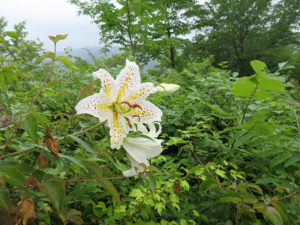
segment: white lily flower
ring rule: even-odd
[[[135,138],[129,137],[125,137],[123,142],[123,146],[127,153],[127,155],[132,165],[131,169],[123,172],[123,175],[128,177],[136,175],[139,172],[143,172],[145,168],[140,165],[141,163],[148,167],[149,165],[148,159],[153,158],[157,156],[162,152],[162,148],[161,144],[162,140],[156,138],[161,132],[161,124],[157,123],[159,125],[158,130],[154,123],[149,124],[149,132],[144,125],[143,128],[143,134],[148,136],[153,140],[143,137],[139,137]]]
[[[157,91],[160,92],[165,92],[170,93],[174,92],[180,88],[180,86],[176,84],[171,84],[161,83],[163,84],[159,84],[157,87]]]
[[[126,60],[126,67],[122,69],[115,81],[112,77],[106,70],[101,69],[93,73],[93,75],[101,80],[101,85],[102,87],[99,93],[94,94],[80,101],[75,108],[78,114],[86,113],[99,118],[100,122],[103,122],[107,120],[110,130],[111,142],[111,148],[119,149],[127,133],[134,128],[133,124],[137,124],[139,128],[144,123],[151,123],[155,121],[161,121],[162,112],[160,109],[150,102],[145,100],[148,95],[157,91],[156,87],[151,83],[141,83],[139,69],[136,63]]]

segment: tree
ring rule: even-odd
[[[138,64],[142,62],[147,62],[149,58],[147,54],[140,54],[139,48],[142,42],[143,36],[142,31],[147,29],[147,24],[141,23],[139,18],[141,14],[146,13],[143,9],[144,5],[141,0],[121,0],[117,1],[118,7],[114,4],[109,1],[101,0],[92,0],[83,2],[79,0],[70,0],[71,3],[77,5],[79,8],[79,13],[90,16],[95,24],[97,24],[100,30],[100,42],[104,43],[108,47],[113,44],[117,44],[122,46],[126,50],[130,50],[132,55]]]
[[[242,76],[251,74],[251,69],[248,62],[254,59],[259,59],[264,61],[275,68],[279,62],[288,60],[293,48],[286,46],[299,45],[299,30],[300,4],[299,0],[281,0],[275,4],[270,0],[230,0],[226,1],[220,0],[212,0],[202,5],[198,4],[193,10],[188,13],[195,18],[194,28],[197,33],[195,37],[191,52],[193,57],[202,56],[214,55],[217,62],[228,61],[231,68],[236,69]],[[286,51],[290,49],[289,54],[285,54],[281,57],[277,57],[275,61],[269,57],[276,52]]]
[[[79,0],[70,0],[70,2],[79,6],[79,13],[91,16],[92,20],[100,27],[100,40],[108,46],[115,44],[120,44],[125,49],[130,49],[132,55],[138,63],[146,63],[151,59],[158,60],[164,65],[174,68],[179,60],[177,60],[178,56],[178,51],[182,50],[188,38],[179,37],[190,33],[190,27],[185,17],[185,11],[194,4],[194,0],[159,0],[155,1],[147,0],[118,0],[117,5],[108,1],[98,0],[92,0],[83,2]]]
[[[6,64],[4,65],[15,64],[17,61],[18,67],[25,69],[32,63],[33,59],[37,57],[42,49],[42,43],[37,42],[32,40],[26,40],[28,34],[25,30],[25,21],[18,24],[14,25],[14,30],[10,31],[6,30],[7,23],[3,17],[0,17],[0,55],[1,57],[0,62],[0,66]]]
[[[190,33],[191,25],[190,27],[190,22],[185,14],[188,11],[195,5],[195,0],[162,0],[152,1],[147,1],[149,5],[148,7],[150,11],[148,15],[151,15],[151,26],[149,26],[148,35],[148,40],[156,51],[152,55],[153,59],[159,59],[161,63],[166,65],[172,68],[176,68],[181,58],[179,53],[182,52],[189,40],[186,35]]]

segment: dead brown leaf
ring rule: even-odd
[[[37,182],[37,180],[32,177],[30,177],[25,180],[24,181],[24,182],[26,186],[27,187],[31,185],[35,188],[36,188],[36,189],[39,193],[42,189],[41,185]]]
[[[179,182],[175,182],[174,185],[175,190],[176,194],[180,192],[181,188],[181,187]]]
[[[42,168],[43,168],[47,166],[48,165],[48,161],[46,157],[41,155],[39,156],[40,166]]]
[[[58,141],[57,137],[56,140],[51,133],[48,127],[49,126],[46,126],[47,130],[47,134],[45,136],[45,140],[44,140],[47,146],[47,147],[55,157],[59,158],[58,153]]]
[[[17,203],[18,207],[17,215],[20,217],[17,224],[27,225],[27,221],[30,219],[35,219],[36,217],[36,215],[34,207],[34,203],[32,199],[33,198],[27,198],[29,199],[25,199]]]

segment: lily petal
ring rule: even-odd
[[[143,172],[144,170],[144,168],[138,164],[138,162],[133,159],[128,153],[127,156],[130,161],[132,165],[132,168],[128,170],[123,172],[123,176],[128,177],[137,175],[138,172],[139,172]],[[138,171],[137,173],[136,169],[135,169],[136,167]],[[149,165],[144,164],[147,166]]]
[[[81,100],[75,107],[77,114],[85,114],[83,113],[89,114],[95,117],[99,118],[100,122],[102,122],[106,120],[110,117],[111,113],[110,104],[111,106],[111,101],[107,96],[107,95],[102,92],[91,95],[91,96],[88,97]]]
[[[125,98],[121,100],[123,101],[127,101],[129,102],[134,100],[135,101],[140,101],[146,99],[151,93],[155,93],[157,90],[157,89],[152,83],[148,82],[146,83],[142,83],[140,86],[133,90],[130,90],[127,92],[127,96],[123,97]]]
[[[147,135],[151,137],[152,138],[157,138],[160,134],[162,130],[161,124],[159,123],[152,123],[148,124],[150,130],[149,131]],[[157,124],[158,126],[158,128],[154,125]]]
[[[117,77],[116,80],[116,84],[118,88],[119,86],[118,93],[116,99],[117,103],[118,102],[122,101],[123,97],[128,95],[131,91],[136,92],[133,90],[136,90],[140,84],[141,81],[140,76],[139,67],[133,62],[128,61],[130,60],[126,60],[126,66],[120,73]]]
[[[162,147],[159,141],[155,140],[156,139],[152,140],[145,138],[141,137],[135,138],[130,137],[126,137],[123,142],[123,146],[127,153],[139,163],[143,163],[147,165],[148,163],[148,158],[153,158],[159,155],[162,151]]]
[[[156,106],[152,103],[148,101],[144,100],[145,101],[140,101],[134,102],[131,104],[136,104],[140,106],[141,107],[136,107],[130,110],[127,114],[128,115],[132,117],[132,120],[138,123],[151,123],[157,121],[161,121],[162,113],[162,111]]]
[[[99,69],[99,70],[93,73],[93,74],[95,78],[99,78],[101,80],[101,84],[102,88],[101,90],[103,90],[109,98],[113,101],[115,98],[117,93],[116,88],[115,81],[111,75],[105,70],[103,69]]]
[[[124,176],[131,176],[136,174],[134,167],[138,168],[139,173],[140,172],[145,171],[143,167],[139,165],[141,163],[146,164],[144,165],[149,166],[148,158],[153,158],[160,154],[162,151],[161,143],[160,140],[155,139],[154,141],[150,140],[149,139],[140,137],[136,138],[126,137],[123,142],[123,146],[126,151],[128,155],[128,157],[132,164],[133,168],[130,170],[123,172]]]
[[[155,123],[141,124],[138,124],[137,129],[133,130],[136,131],[140,131],[141,133],[150,137],[153,139],[157,138],[159,136],[162,130],[162,127],[160,123],[158,122]],[[148,127],[148,128],[145,126],[146,124]],[[155,139],[157,140],[159,139]]]
[[[111,111],[111,115],[108,119],[108,124],[110,128],[111,146],[112,149],[119,149],[121,146],[124,138],[128,132],[125,119],[123,117],[112,112]]]

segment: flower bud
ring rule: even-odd
[[[157,85],[157,91],[160,92],[170,93],[174,92],[180,88],[180,86],[176,84],[169,84],[164,83]]]

